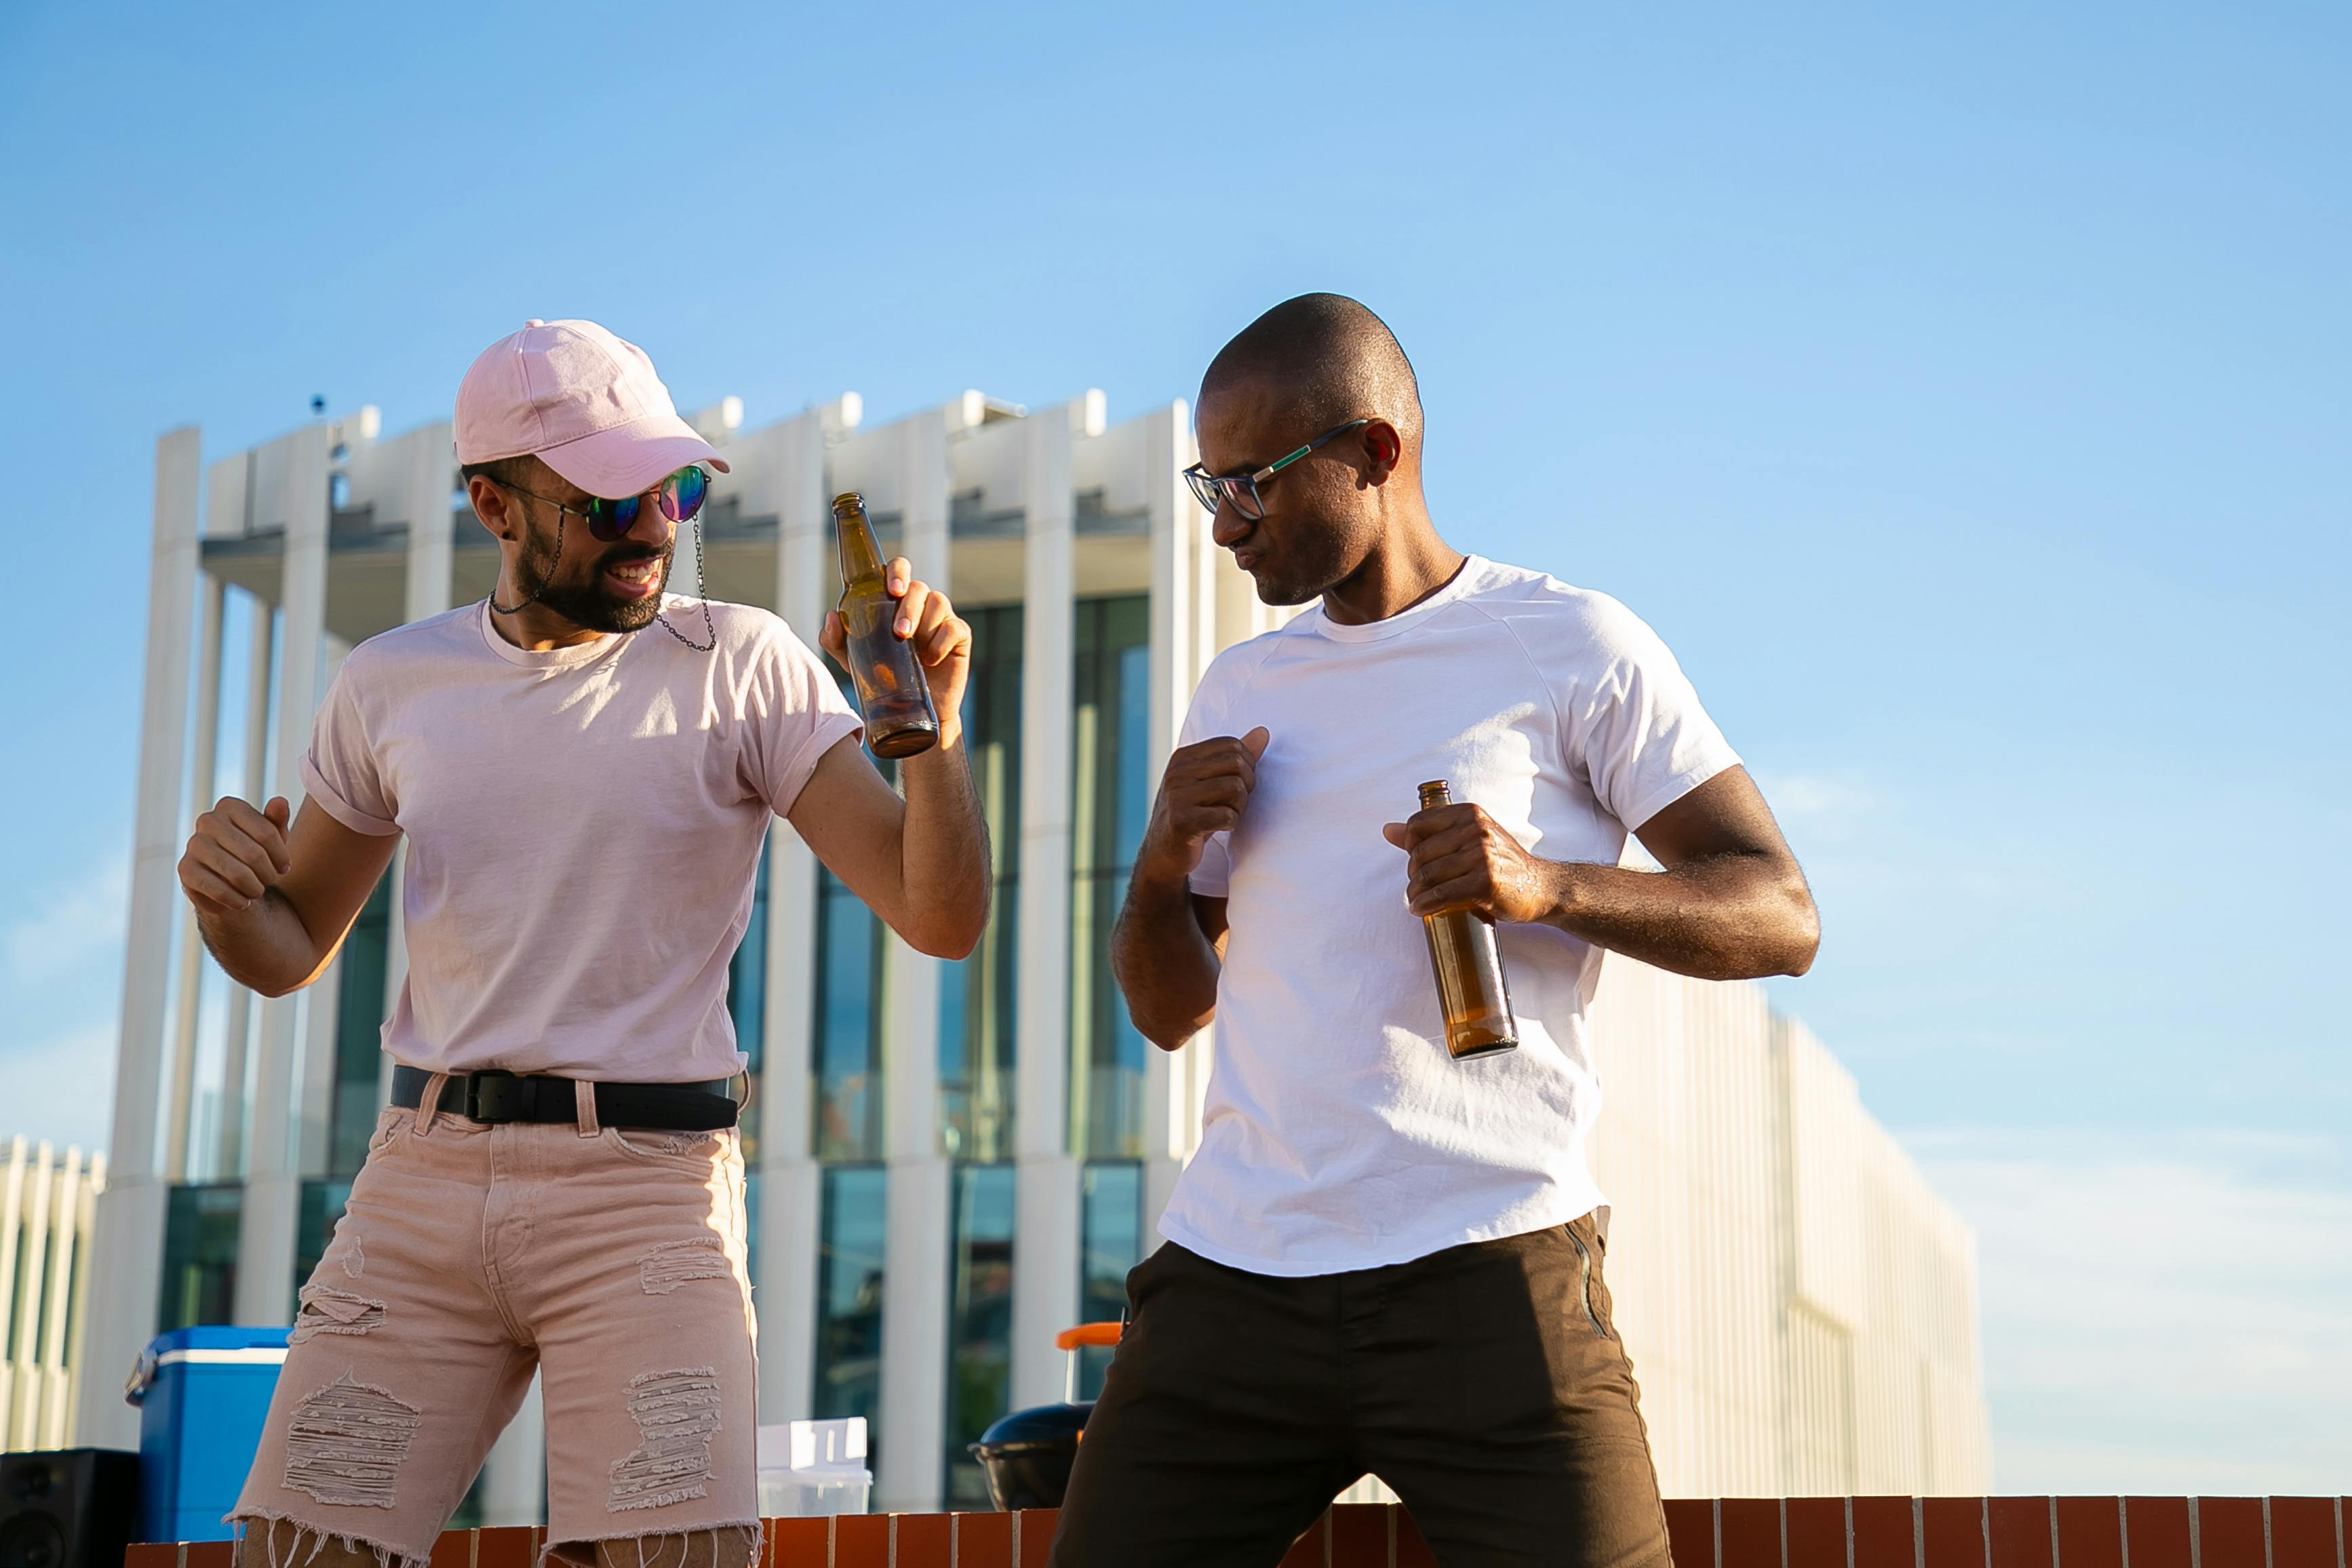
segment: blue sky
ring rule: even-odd
[[[1388,317],[1423,374],[1433,503],[1455,543],[1617,594],[1660,627],[1769,791],[1818,887],[1828,938],[1814,973],[1775,989],[1858,1073],[1867,1100],[1979,1226],[2001,1486],[2343,1491],[2352,1473],[2352,1029],[2345,1010],[2352,489],[2352,14],[2324,5],[1680,7],[1342,5],[238,7],[236,14],[20,0],[0,11],[0,283],[14,370],[0,385],[0,456],[17,480],[19,589],[0,626],[11,696],[0,809],[8,898],[0,910],[0,1093],[26,1131],[92,1139],[117,1005],[154,436],[196,420],[210,456],[366,401],[397,431],[444,413],[470,355],[530,315],[598,317],[650,348],[683,404],[740,394],[754,423],[854,387],[878,418],[971,385],[1033,405],[1103,386],[1115,417],[1190,392],[1209,354],[1261,308],[1310,288],[1354,293]]]

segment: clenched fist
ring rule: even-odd
[[[1421,811],[1404,822],[1384,825],[1383,837],[1409,855],[1407,896],[1411,911],[1418,916],[1465,909],[1497,922],[1533,923],[1545,920],[1558,907],[1557,866],[1532,854],[1475,803],[1457,803]]]
[[[1137,858],[1136,874],[1141,879],[1181,880],[1198,866],[1205,841],[1215,833],[1230,831],[1241,819],[1255,784],[1255,769],[1271,738],[1268,730],[1258,726],[1241,737],[1213,737],[1177,750],[1171,755]]]
[[[212,810],[200,815],[177,870],[184,888],[199,914],[234,915],[247,910],[291,870],[288,832],[291,805],[284,797],[272,798],[262,809],[236,797],[222,797]]]

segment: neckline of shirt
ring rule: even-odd
[[[1463,563],[1450,581],[1427,598],[1391,616],[1369,623],[1343,624],[1333,622],[1319,602],[1316,608],[1311,629],[1327,639],[1346,643],[1365,643],[1382,640],[1413,631],[1446,606],[1469,595],[1485,574],[1489,563],[1475,554],[1465,554]]]
[[[631,633],[604,633],[584,642],[541,651],[520,648],[501,636],[492,620],[488,599],[482,600],[477,621],[483,640],[491,651],[510,664],[531,669],[562,669],[582,667],[614,650]],[[670,596],[664,595],[665,608]]]

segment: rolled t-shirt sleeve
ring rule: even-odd
[[[1582,621],[1582,646],[1565,660],[1572,674],[1559,689],[1568,758],[1585,773],[1595,798],[1629,830],[1637,829],[1664,807],[1741,760],[1700,703],[1695,689],[1661,638],[1634,614],[1606,595],[1593,595]]]
[[[779,620],[758,647],[751,693],[749,745],[744,750],[750,786],[780,816],[789,813],[824,754],[844,737],[857,731],[862,723],[820,657]]]
[[[360,690],[366,666],[354,655],[337,674],[314,721],[310,748],[300,761],[299,773],[307,795],[345,827],[370,836],[398,834],[397,804],[368,738]]]

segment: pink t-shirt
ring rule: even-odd
[[[383,1047],[402,1064],[457,1073],[491,1067],[615,1081],[675,1082],[726,1078],[743,1066],[726,1002],[729,963],[744,931],[770,815],[787,813],[824,752],[860,726],[823,663],[776,616],[757,608],[713,601],[716,649],[695,652],[657,626],[543,653],[521,650],[498,636],[481,602],[385,633],[352,649],[319,712],[301,774],[311,799],[351,829],[409,838],[403,906],[409,971],[383,1029]],[[674,595],[666,600],[672,622],[699,632],[699,605]]]

